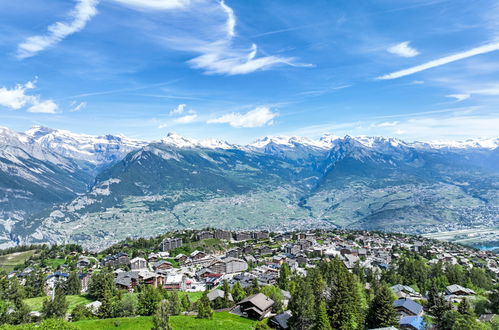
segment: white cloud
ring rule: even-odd
[[[197,118],[198,117],[197,114],[193,114],[191,115],[186,115],[175,119],[174,122],[175,123],[182,124],[186,124],[194,122]]]
[[[50,100],[47,100],[43,101],[39,101],[35,102],[32,106],[28,108],[27,112],[38,113],[46,113],[53,114],[57,113],[58,107],[58,106],[54,101]]]
[[[400,122],[396,121],[392,121],[394,122],[384,122],[374,125],[377,127],[391,127],[395,126]]]
[[[231,50],[227,49],[223,51],[215,51],[206,53],[187,62],[195,68],[204,69],[207,74],[222,74],[231,75],[246,74],[261,70],[269,69],[279,64],[285,64],[291,66],[302,66],[307,67],[311,65],[295,63],[295,59],[289,57],[267,56],[255,58],[257,53],[257,47],[254,43],[248,53],[237,50]]]
[[[73,101],[70,106],[71,106],[70,112],[77,112],[82,110],[87,106],[87,102],[81,102],[79,103],[75,101]]]
[[[175,115],[179,115],[183,113],[186,107],[186,104],[179,104],[176,108],[170,111],[169,115],[171,116]]]
[[[412,57],[416,56],[420,54],[416,49],[408,45],[411,43],[409,41],[405,41],[398,44],[392,46],[387,49],[388,52],[402,57]]]
[[[236,18],[234,12],[230,7],[226,5],[224,1],[223,0],[219,2],[222,8],[227,15],[227,20],[226,22],[227,34],[230,37],[236,36],[235,35]]]
[[[58,106],[53,100],[41,100],[39,95],[30,95],[26,94],[27,91],[36,88],[36,81],[30,81],[24,84],[17,84],[12,90],[5,87],[0,87],[0,106],[3,106],[13,110],[19,110],[29,105],[28,112],[51,113],[56,113]]]
[[[57,22],[51,25],[47,28],[48,32],[47,34],[28,37],[24,42],[18,45],[17,58],[22,59],[27,58],[35,55],[39,52],[58,43],[68,36],[83,29],[91,18],[97,14],[96,7],[98,3],[98,0],[77,0],[77,3],[75,7],[69,14],[71,21],[69,22]]]
[[[471,95],[469,94],[449,94],[451,95],[447,95],[447,97],[452,98],[454,98],[459,102],[463,101],[469,98],[470,98]]]
[[[208,120],[207,123],[210,124],[226,123],[233,127],[242,128],[248,128],[261,127],[273,124],[273,119],[279,115],[275,112],[273,112],[267,107],[257,107],[257,108],[246,113],[232,113],[224,115],[218,118]]]
[[[427,62],[423,64],[406,69],[398,71],[392,73],[377,77],[376,79],[381,80],[386,80],[395,79],[414,74],[419,72],[450,63],[471,57],[478,55],[487,53],[499,50],[499,42],[491,43],[462,52],[454,54]]]
[[[30,81],[23,85],[19,84],[12,89],[9,89],[5,87],[0,88],[0,105],[14,110],[18,110],[28,104],[32,102],[33,96],[26,95],[26,91],[30,89],[35,89],[35,83]]]
[[[190,0],[113,0],[116,2],[132,7],[140,9],[149,10],[169,10],[187,7],[191,2]]]

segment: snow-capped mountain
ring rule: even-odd
[[[176,133],[168,133],[167,136],[160,141],[161,143],[179,148],[195,148],[218,149],[234,149],[238,148],[238,146],[230,144],[225,141],[214,139],[207,139],[199,140],[188,138],[183,137]]]
[[[130,152],[146,145],[147,142],[138,140],[130,139],[126,137],[113,135],[97,136],[82,134],[77,134],[69,131],[49,128],[40,126],[35,126],[24,133],[27,142],[38,145],[43,148],[50,150],[62,156],[74,159],[88,162],[97,166],[114,162],[121,159]]]
[[[378,229],[395,228],[391,222],[414,229],[413,220],[445,225],[479,220],[483,222],[497,221],[499,213],[495,207],[499,201],[499,194],[496,184],[499,174],[499,139],[476,139],[459,142],[407,142],[390,137],[346,136],[325,135],[317,139],[293,136],[266,137],[247,145],[239,145],[213,139],[197,140],[170,133],[161,140],[148,142],[110,135],[94,136],[37,126],[21,133],[0,127],[0,245],[17,243],[75,241],[91,245],[97,232],[115,240],[132,235],[154,235],[160,225],[162,229],[187,228],[222,224],[228,228],[249,228],[257,225],[269,227],[289,221],[309,223],[330,221],[336,225]]]

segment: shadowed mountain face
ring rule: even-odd
[[[170,135],[164,140],[147,145],[120,138],[119,143],[114,139],[105,139],[113,146],[94,149],[109,152],[110,156],[70,156],[52,151],[51,157],[39,155],[48,150],[43,144],[32,143],[39,151],[25,150],[26,157],[0,156],[0,184],[6,203],[2,204],[4,244],[24,242],[77,242],[92,248],[105,246],[127,237],[156,235],[175,228],[200,228],[209,226],[234,229],[257,228],[280,230],[325,226],[420,232],[466,227],[495,225],[498,221],[499,187],[498,148],[475,146],[437,146],[420,143],[410,143],[388,138],[325,137],[317,141],[301,138],[266,138],[248,146],[238,146],[218,141],[197,141]],[[59,136],[58,143],[61,150],[71,150]],[[32,171],[24,173],[12,169],[14,165]],[[22,200],[32,201],[33,208],[26,207]],[[87,137],[85,141],[87,149],[92,140]],[[29,149],[23,141],[21,149]],[[129,150],[120,154],[115,150]]]

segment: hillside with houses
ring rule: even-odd
[[[171,232],[152,238],[128,239],[99,252],[86,251],[79,245],[23,246],[0,251],[0,317],[1,329],[33,328],[84,329],[129,328],[131,323],[138,329],[387,329],[497,329],[499,325],[499,257],[494,253],[417,236],[364,231],[322,230],[278,233],[263,231],[229,231],[208,228],[201,231],[188,230]]]

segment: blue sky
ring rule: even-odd
[[[392,136],[407,140],[458,139],[499,136],[499,4],[494,0],[399,0],[357,1],[227,0],[223,1],[193,0],[25,0],[0,2],[0,108],[0,124],[22,132],[35,124],[92,134],[119,133],[142,139],[158,139],[172,131],[194,138],[214,137],[242,143],[267,135],[300,135],[317,137],[325,133]]]

